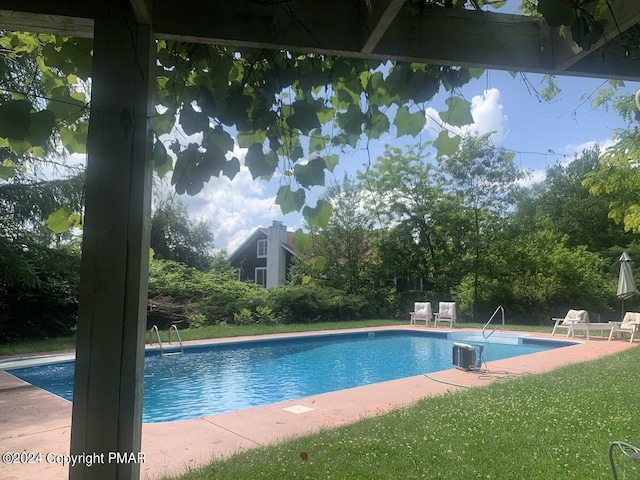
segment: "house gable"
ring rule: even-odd
[[[274,221],[270,227],[266,228],[261,227],[256,229],[229,257],[229,261],[232,267],[236,269],[238,273],[237,278],[242,281],[251,281],[270,288],[284,284],[293,257],[298,255],[293,241],[294,233],[287,231],[285,226],[280,222]]]
[[[229,257],[229,261],[232,267],[238,271],[238,278],[242,281],[256,281],[256,269],[267,267],[266,257],[258,257],[258,242],[267,240],[267,236],[266,229],[259,228],[252,233]]]

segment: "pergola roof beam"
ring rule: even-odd
[[[191,12],[192,15],[183,15],[170,9],[160,7],[161,2],[155,3],[153,30],[158,37],[191,42],[255,48],[284,49],[288,50],[352,56],[355,52],[360,54],[361,44],[360,32],[361,10],[356,2],[346,2],[342,0],[280,2],[264,4],[248,0],[231,2],[220,0],[205,2],[198,0],[182,0],[181,12]]]
[[[364,55],[369,54],[374,50],[404,4],[404,0],[366,0],[366,8],[367,8],[365,25],[367,30],[362,42],[363,44],[361,51]]]
[[[603,20],[606,20],[603,34],[599,40],[592,45],[591,49],[586,51],[578,47],[575,43],[571,42],[573,47],[568,50],[566,49],[567,41],[561,45],[557,43],[558,39],[554,39],[554,68],[561,70],[570,70],[571,66],[588,56],[611,40],[625,32],[635,25],[640,24],[640,2],[637,0],[619,0],[616,2],[610,2],[612,10],[608,10]]]
[[[424,10],[424,15],[416,17],[405,9],[397,15],[396,19],[372,53],[374,57],[445,65],[531,71],[548,71],[553,67],[552,49],[544,47],[550,45],[553,32],[543,19],[514,15],[427,6]]]
[[[94,21],[88,17],[76,17],[68,15],[64,15],[47,13],[27,13],[18,11],[4,10],[0,10],[0,28],[15,31],[27,31],[39,33],[47,33],[57,35],[81,37],[82,38],[93,38]]]
[[[150,23],[156,37],[188,42],[268,49],[277,49],[352,57],[412,61],[424,63],[542,73],[640,80],[640,61],[630,57],[612,60],[601,52],[612,50],[611,40],[640,22],[640,2],[633,0],[610,0],[613,15],[609,14],[604,37],[589,51],[583,51],[572,41],[570,33],[561,34],[560,29],[550,27],[543,18],[425,5],[421,13],[412,12],[405,0],[293,0],[287,1],[229,0],[181,0],[181,8],[177,9],[169,0],[155,0],[152,13],[149,7],[151,0],[130,0],[137,21],[142,25]],[[92,35],[93,21],[102,6],[99,2],[78,2],[71,0],[3,0],[0,12],[0,27],[16,30],[39,31],[87,37]]]

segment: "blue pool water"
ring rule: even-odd
[[[211,415],[333,391],[444,370],[452,367],[452,343],[485,344],[483,358],[490,361],[566,346],[567,342],[537,340],[505,334],[494,334],[488,343],[478,334],[468,332],[386,331],[320,335],[279,339],[264,339],[226,344],[187,347],[182,355],[162,355],[150,351],[145,360],[143,422],[172,421]],[[73,361],[42,366],[13,369],[8,373],[69,400],[72,400]]]

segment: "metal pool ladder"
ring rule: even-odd
[[[504,309],[502,306],[498,306],[492,315],[483,327],[482,334],[485,339],[488,339],[501,325],[496,325],[490,333],[485,333],[486,329],[493,320],[496,315],[501,311],[502,320],[501,327],[502,325],[501,331],[504,331],[505,321],[504,313]]]
[[[168,355],[181,354],[184,350],[183,345],[177,326],[174,324],[172,324],[169,329],[168,336],[168,344],[171,345],[171,331],[175,329],[176,336],[179,344],[180,350],[178,351],[165,352],[161,339],[158,327],[155,325],[152,326],[150,330],[150,343],[153,344],[153,333],[155,332],[158,344],[160,349],[161,355]]]
[[[176,354],[180,353],[180,354],[184,352],[184,349],[183,344],[177,327],[174,323],[169,327],[168,336],[168,342],[171,346],[171,334],[172,330],[174,330],[176,335],[177,340],[179,344],[180,350],[179,352],[171,352],[171,354]]]

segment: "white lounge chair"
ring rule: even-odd
[[[611,322],[613,326],[610,333],[609,340],[613,338],[614,334],[622,334],[623,338],[625,333],[630,333],[630,342],[633,342],[635,335],[640,329],[640,313],[634,312],[626,312],[621,323],[615,322]]]
[[[572,325],[576,323],[589,323],[589,318],[587,310],[575,310],[571,309],[573,310],[569,310],[564,318],[552,318],[555,322],[553,330],[551,335],[555,335],[556,331],[560,328],[567,329],[567,336],[573,333]]]
[[[449,323],[452,329],[456,321],[456,306],[455,302],[439,302],[439,311],[435,315],[434,326],[437,327],[439,322]]]
[[[410,313],[410,325],[417,325],[417,321],[421,320],[425,321],[425,326],[430,326],[432,318],[432,308],[430,302],[415,302],[414,307],[414,311]]]

